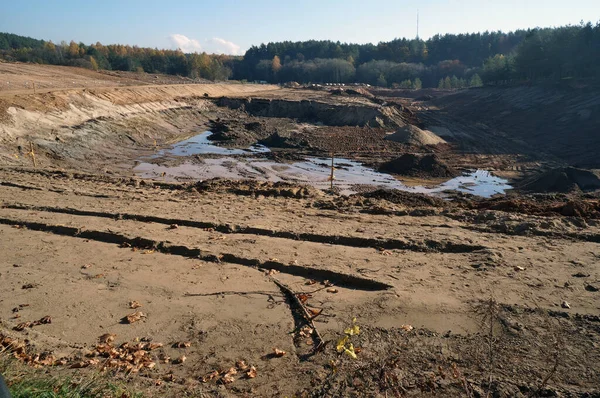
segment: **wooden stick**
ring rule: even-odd
[[[273,296],[278,296],[278,293],[273,293],[262,291],[237,292],[235,291],[221,291],[223,292],[209,293],[187,293],[183,296],[188,297],[206,297],[210,296],[233,295],[265,295],[269,297],[269,298],[273,298]]]
[[[30,143],[30,154],[32,158],[33,162],[34,168],[37,168],[37,164],[36,162],[35,155],[33,147],[33,143],[31,141]]]
[[[334,154],[332,151],[331,156],[331,167],[330,184],[330,188],[333,193],[334,170]]]
[[[292,303],[299,309],[300,309],[306,321],[313,331],[312,335],[317,344],[313,349],[313,352],[318,352],[324,347],[325,343],[317,328],[315,326],[313,322],[314,317],[311,315],[292,289],[275,278],[271,277],[271,279],[284,293],[291,300],[290,307]]]

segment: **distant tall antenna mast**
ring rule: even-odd
[[[417,33],[416,38],[418,41],[419,37],[419,8],[417,11]]]

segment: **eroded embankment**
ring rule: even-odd
[[[38,155],[52,163],[63,161],[68,162],[123,158],[124,151],[137,147],[163,143],[204,126],[211,115],[207,115],[215,106],[207,97],[246,95],[278,89],[274,86],[267,86],[232,84],[149,86],[69,90],[0,98],[0,158],[7,164],[30,163],[26,155],[32,143]]]
[[[292,100],[257,98],[235,98],[223,97],[216,102],[220,106],[242,110],[254,116],[263,117],[291,118],[306,122],[321,123],[330,126],[363,126],[397,128],[405,125],[404,117],[401,110],[394,106],[381,106],[377,104],[351,103],[342,103],[336,104],[323,101],[305,100]]]

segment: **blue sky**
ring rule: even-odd
[[[414,37],[416,33],[416,12],[420,10],[420,37],[427,38],[438,33],[463,33],[490,30],[513,30],[521,28],[555,26],[578,23],[582,20],[596,22],[600,20],[600,0],[460,0],[378,0],[210,0],[181,1],[131,0],[3,0],[0,9],[0,31],[14,33],[57,42],[73,40],[89,44],[98,41],[104,44],[122,43],[147,47],[170,48],[180,47],[187,51],[221,52],[242,54],[250,45],[275,41],[288,40],[327,39],[358,43],[386,41],[399,37]]]

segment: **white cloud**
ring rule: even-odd
[[[208,53],[226,54],[235,55],[240,55],[241,47],[233,42],[217,37],[205,40],[202,45],[199,40],[193,39],[181,34],[171,34],[168,38],[171,44],[174,49],[180,49],[185,53],[189,53],[205,51]]]
[[[202,48],[200,42],[194,39],[191,39],[184,35],[180,34],[173,34],[168,37],[174,47],[180,49],[185,53],[201,52]]]
[[[233,42],[220,38],[214,38],[207,40],[207,41],[215,53],[222,53],[234,55],[239,55],[241,47]]]

